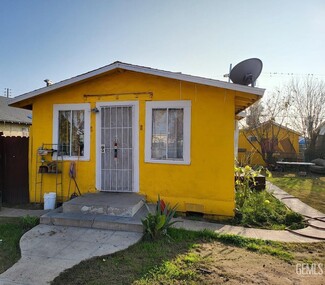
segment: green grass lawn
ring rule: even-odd
[[[66,270],[50,284],[54,285],[63,284],[91,284],[95,285],[106,284],[132,284],[136,285],[167,284],[220,284],[230,280],[230,284],[244,283],[249,284],[263,282],[273,284],[272,280],[259,279],[258,271],[265,270],[271,274],[278,273],[284,278],[290,278],[294,272],[294,263],[300,261],[325,262],[324,252],[325,248],[325,243],[296,245],[245,238],[233,235],[221,235],[207,231],[195,232],[172,228],[169,232],[171,239],[165,238],[153,241],[143,240],[127,249],[113,254],[99,257],[84,261],[70,269]],[[257,275],[248,274],[247,270],[252,271],[257,270]]]
[[[19,242],[22,235],[38,223],[38,218],[32,217],[28,217],[22,218],[8,218],[0,217],[0,274],[6,270],[19,260],[20,254]]]
[[[300,262],[325,264],[325,242],[309,244],[290,244],[246,238],[234,235],[217,234],[207,231],[195,232],[178,229],[169,229],[170,238],[164,238],[153,241],[145,239],[125,250],[113,254],[94,258],[84,261],[63,273],[53,280],[52,284],[97,284],[132,284],[137,285],[168,284],[217,284],[230,281],[230,284],[244,283],[249,284],[262,282],[271,284],[275,284],[279,275],[283,278],[290,279],[295,272],[295,263]],[[37,218],[27,217],[23,218],[0,218],[0,274],[12,265],[20,258],[19,241],[23,233],[37,224]],[[312,284],[322,284],[322,276],[316,276],[315,279],[309,279]]]
[[[294,173],[273,173],[273,177],[266,178],[271,182],[285,191],[298,198],[305,203],[318,210],[325,214],[325,176],[318,176],[314,175],[305,177],[300,177]]]
[[[24,232],[21,227],[18,218],[0,218],[0,241],[1,239],[0,246],[0,273],[4,272],[7,269],[17,261],[20,257],[19,241],[21,237]]]

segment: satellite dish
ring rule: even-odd
[[[253,87],[255,86],[255,82],[261,73],[263,65],[262,61],[260,59],[256,58],[252,58],[243,61],[237,64],[230,72],[229,76],[232,82],[236,84],[245,85],[247,86],[251,84],[252,88]]]

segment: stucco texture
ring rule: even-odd
[[[96,107],[96,102],[119,102],[137,100],[139,104],[139,121],[135,123],[139,133],[139,161],[134,162],[139,166],[139,193],[144,194],[149,202],[157,201],[158,193],[161,198],[173,205],[178,204],[178,211],[195,211],[213,215],[228,216],[233,216],[234,212],[234,131],[235,109],[235,96],[246,94],[235,91],[212,87],[129,71],[116,71],[112,72],[35,97],[29,100],[33,107],[33,122],[31,146],[30,185],[30,201],[41,198],[34,183],[37,173],[36,161],[37,157],[37,149],[44,143],[53,143],[53,104],[91,103],[91,108]],[[159,101],[191,100],[191,130],[190,165],[181,165],[150,163],[145,163],[145,131],[152,126],[145,126],[145,103],[150,100]],[[92,112],[90,126],[90,159],[86,161],[77,161],[77,175],[76,180],[82,193],[93,192],[101,189],[96,189],[96,167],[96,151],[100,151],[100,146],[96,141],[96,117],[100,114]],[[58,198],[64,200],[68,199],[69,171],[70,161],[64,161],[63,166],[63,196]],[[55,176],[44,175],[43,192],[55,191]],[[132,94],[103,96],[99,94],[139,93],[137,92],[152,92],[152,96],[146,93],[138,95]],[[85,96],[85,94],[98,94],[99,96]]]

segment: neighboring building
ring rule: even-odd
[[[272,121],[268,121],[255,128],[245,129],[240,130],[239,134],[238,153],[238,161],[242,164],[259,165],[266,166],[267,164],[271,164],[278,160],[295,161],[298,159],[299,153],[299,133],[293,130]]]
[[[38,149],[45,143],[53,143],[53,149],[59,147],[58,153],[63,155],[63,189],[62,200],[68,200],[69,171],[70,161],[76,161],[77,169],[77,182],[82,192],[106,191],[111,192],[137,192],[144,195],[149,202],[156,201],[158,194],[166,201],[173,205],[178,204],[178,211],[191,211],[214,215],[233,216],[235,207],[234,194],[234,132],[236,115],[261,98],[265,90],[210,79],[117,62],[110,65],[16,97],[13,101],[13,106],[33,109],[33,126],[31,146],[33,154],[31,170],[33,179],[38,175],[37,164]],[[49,175],[44,178],[43,192],[53,191],[55,182]],[[36,187],[31,182],[30,191],[31,200],[41,199]]]
[[[0,96],[0,196],[0,200],[9,204],[23,204],[29,202],[29,180],[28,166],[29,144],[29,132],[32,121],[32,111],[8,106],[8,105],[12,99]]]
[[[32,113],[30,110],[26,110],[18,108],[8,106],[8,105],[12,99],[5,97],[0,96],[0,132],[4,136],[15,137],[13,136],[25,137],[29,137],[29,129],[32,122]]]

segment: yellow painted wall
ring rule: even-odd
[[[36,97],[31,100],[33,107],[33,140],[32,138],[30,201],[39,200],[41,196],[38,189],[35,196],[35,179],[37,174],[36,157],[37,149],[44,143],[52,143],[53,111],[53,104],[84,103],[91,103],[91,108],[95,107],[96,101],[122,101],[139,100],[139,185],[140,193],[146,195],[148,201],[156,201],[158,193],[166,201],[173,205],[177,203],[179,211],[198,211],[213,215],[234,216],[234,175],[233,171],[234,161],[234,103],[235,91],[211,87],[127,71],[102,76]],[[141,95],[137,98],[133,95],[97,97],[89,97],[85,100],[84,94],[95,94],[137,92],[153,92],[153,100],[157,101],[174,100],[191,100],[191,165],[175,165],[151,163],[144,163],[145,131],[145,101],[150,99],[148,95]],[[91,113],[90,160],[77,162],[77,181],[82,193],[96,191],[96,140],[96,118],[99,114]],[[64,200],[68,198],[69,177],[68,172],[70,162],[66,161],[64,165],[63,176],[63,192]],[[55,191],[55,178],[52,174],[43,175],[44,180],[43,192]]]
[[[246,149],[246,152],[238,152],[238,161],[243,164],[258,165],[266,166],[266,164],[262,157],[255,149],[255,147],[260,151],[261,150],[260,146],[258,142],[252,142],[252,144],[246,139],[246,137],[253,136],[257,136],[262,133],[261,129],[257,130],[240,130],[239,135],[238,148]],[[272,137],[272,133],[277,135],[274,137],[277,137],[279,142],[285,138],[289,138],[294,148],[297,157],[299,153],[299,135],[295,132],[293,132],[288,129],[280,127],[276,125],[272,125],[272,127],[268,128],[263,127],[266,133],[264,137],[270,138]],[[280,143],[278,143],[278,146],[281,151],[285,151],[284,150]]]

